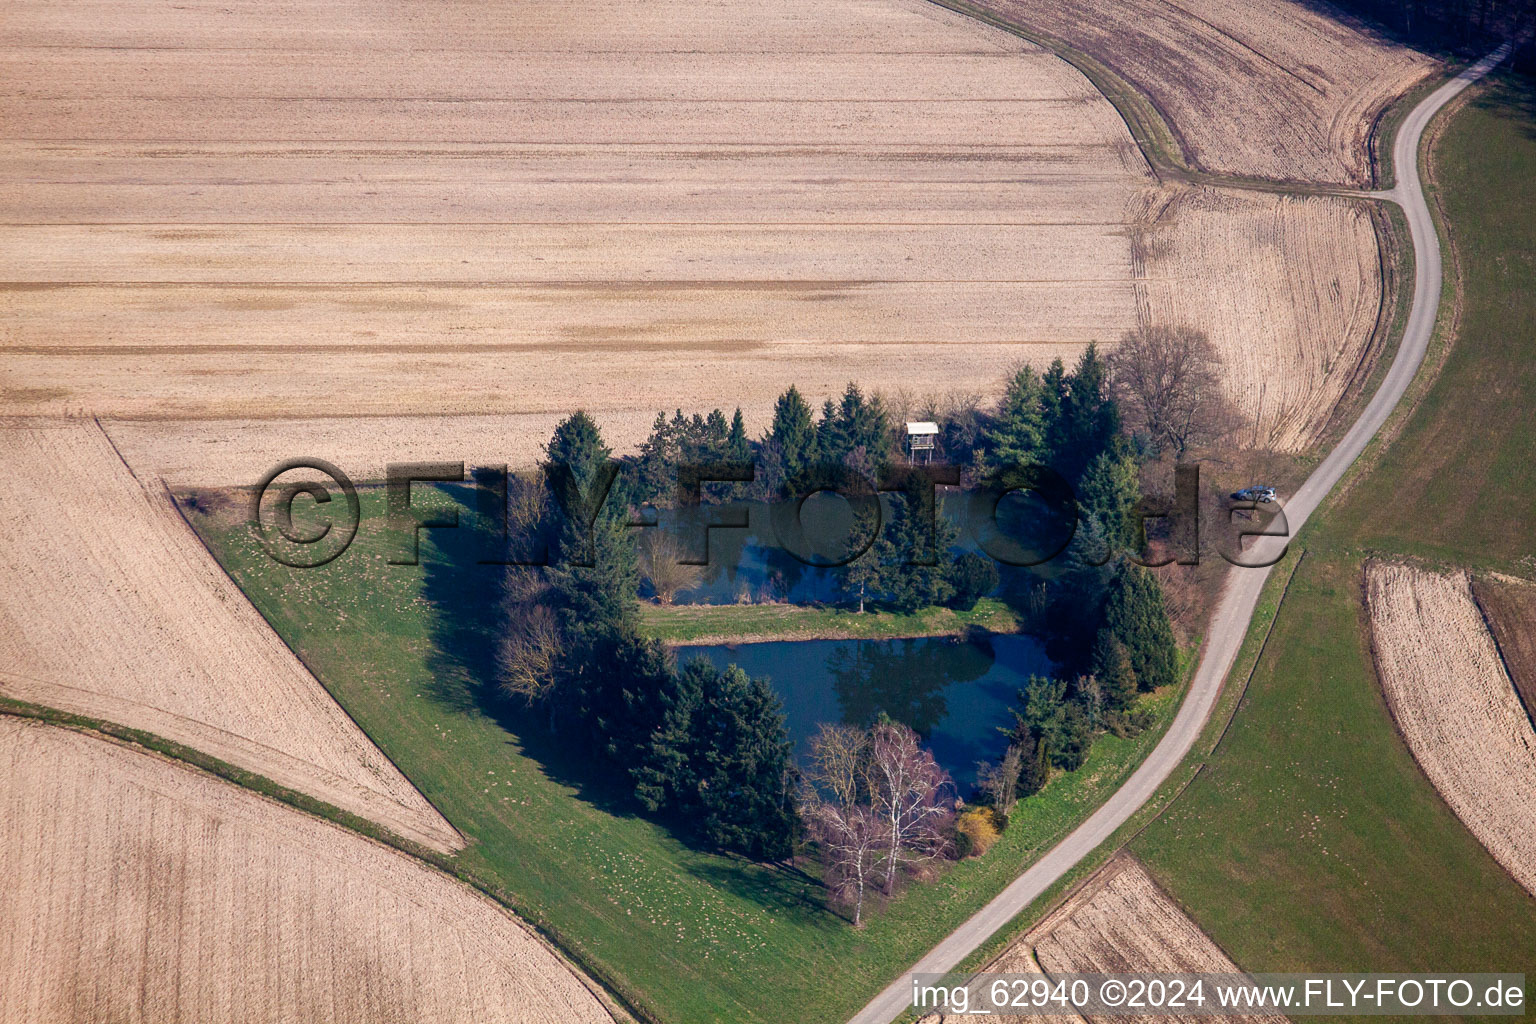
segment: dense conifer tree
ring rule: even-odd
[[[993,471],[1021,468],[1045,462],[1049,454],[1046,446],[1047,426],[1042,404],[1042,387],[1040,379],[1030,367],[1026,365],[1018,370],[1009,381],[995,417],[982,431],[981,444],[986,470]]]
[[[1177,681],[1177,647],[1166,611],[1162,590],[1156,579],[1148,570],[1127,561],[1122,561],[1111,578],[1105,599],[1103,625],[1126,649],[1140,689],[1146,692]]]
[[[1113,550],[1136,552],[1141,548],[1140,523],[1134,514],[1140,495],[1140,478],[1137,462],[1129,453],[1112,449],[1099,454],[1089,463],[1077,488],[1080,509],[1096,518],[1103,528],[1106,541]]]

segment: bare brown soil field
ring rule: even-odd
[[[7,489],[7,514],[0,523],[0,694],[128,726],[173,740],[375,821],[412,840],[446,851],[462,845],[459,836],[378,750],[293,655],[212,559],[158,483],[141,487],[94,422],[0,425],[0,462]]]
[[[207,421],[151,451],[128,442],[130,463],[185,483],[246,483],[310,438],[346,437],[332,461],[382,463],[401,447],[475,459],[490,417],[507,417],[499,462],[530,463],[549,423],[579,407],[599,415],[620,450],[638,443],[657,409],[741,406],[754,430],[766,424],[774,397],[791,381],[818,399],[857,379],[866,389],[938,394],[992,389],[1014,362],[1074,358],[1090,340],[1108,344],[1146,315],[1188,317],[1225,344],[1239,401],[1253,379],[1283,369],[1314,402],[1285,404],[1265,433],[1288,450],[1308,437],[1307,416],[1332,407],[1333,381],[1316,379],[1318,341],[1295,330],[1336,330],[1339,351],[1365,344],[1350,301],[1363,294],[1345,250],[1374,251],[1352,228],[1318,244],[1349,217],[1263,199],[1147,199],[1154,182],[1122,119],[1085,78],[1046,50],[918,0],[794,0],[786,5],[555,2],[397,18],[367,5],[265,1],[240,10],[200,9],[190,18],[151,0],[114,4],[14,4],[0,32],[0,243],[10,256],[0,284],[0,396],[11,414]],[[253,421],[277,444],[253,460],[217,461]],[[1243,285],[1222,305],[1200,299],[1211,267]],[[1151,245],[1135,245],[1149,207],[1183,211],[1150,228]],[[1251,323],[1283,324],[1254,354]],[[212,462],[189,473],[183,455],[199,445]],[[1316,256],[1324,281],[1293,269]],[[1223,234],[1219,208],[1243,212]]]
[[[1249,425],[1242,442],[1283,452],[1301,452],[1316,442],[1338,404],[1362,385],[1373,353],[1369,345],[1380,313],[1382,289],[1378,243],[1370,216],[1357,202],[1329,197],[1280,196],[1223,189],[1174,187],[1147,194],[1148,204],[1136,241],[1139,317],[1146,323],[1188,323],[1205,329],[1222,355],[1229,394]]]
[[[1474,578],[1472,585],[1474,597],[1496,642],[1500,654],[1528,716],[1536,720],[1536,585],[1497,573],[1487,577]]]
[[[1089,973],[1236,973],[1240,970],[1153,880],[1137,859],[1122,853],[1090,878],[1064,902],[983,969],[986,973],[1063,975]],[[1254,1021],[1281,1024],[1288,1019],[1280,1014],[1247,1016],[1188,1016],[1169,1013],[1165,1016],[1118,1015],[1102,1019],[1118,1021],[1177,1021],[1193,1024],[1203,1020]],[[1020,1015],[1010,1019],[1069,1022],[1097,1019],[1070,1013],[1054,1015]],[[922,1024],[957,1024],[968,1017],[929,1015]]]
[[[1463,573],[1444,575],[1406,566],[1374,562],[1367,565],[1365,582],[1378,672],[1389,707],[1417,762],[1453,811],[1505,869],[1528,890],[1536,895],[1536,733],[1514,690]]]
[[[73,731],[0,716],[0,873],[8,880],[0,895],[0,1018],[8,1021],[229,1022],[510,1022],[570,1024],[612,1021],[601,1002],[559,958],[500,907],[449,877],[380,844],[174,762]]]
[[[358,415],[563,415],[578,407],[647,425],[658,408],[740,406],[759,424],[789,382],[823,395],[856,378],[866,388],[976,389],[1025,356],[1039,363],[1118,336],[1133,307],[1124,207],[1149,172],[1113,108],[1078,73],[1046,51],[918,0],[699,6],[679,3],[525,4],[396,20],[370,6],[277,2],[183,18],[148,0],[119,6],[21,4],[0,32],[0,116],[10,143],[0,161],[0,232],[9,251],[0,378],[12,413],[253,420]]]
[[[1032,945],[1039,963],[1047,974],[1164,972],[1169,973],[1235,973],[1240,970],[1153,880],[1139,862],[1128,854],[1116,858],[1021,940]],[[1174,1020],[1192,1022],[1204,1020],[1261,1021],[1277,1024],[1287,1019],[1279,1014],[1236,1017],[1170,1015],[1158,1017],[1114,1016],[1113,1020]]]
[[[1177,138],[1190,165],[1214,172],[1295,181],[1371,185],[1369,139],[1376,119],[1389,103],[1430,73],[1435,64],[1429,58],[1354,26],[1348,16],[1323,4],[1276,0],[1056,0],[1044,4],[1019,0],[976,0],[978,6],[1062,41],[1109,66],[1151,99]]]

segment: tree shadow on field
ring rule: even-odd
[[[459,524],[456,528],[421,530],[418,553],[423,579],[421,594],[431,609],[428,665],[432,678],[428,693],[441,704],[460,712],[487,711],[485,690],[495,690],[496,648],[505,590],[505,569],[480,563],[490,557],[491,534],[475,520],[472,488],[439,487],[458,504]]]
[[[1341,23],[1371,37],[1412,48],[1441,59],[1474,58],[1481,56],[1500,42],[1501,36],[1513,28],[1509,19],[1491,11],[1480,29],[1468,9],[1444,2],[1406,4],[1385,0],[1300,0],[1302,6],[1331,21]]]
[[[506,743],[539,764],[551,780],[575,790],[578,798],[616,817],[636,817],[632,791],[582,744],[552,733],[542,713],[531,712],[503,693],[499,686],[497,654],[506,621],[507,572],[537,572],[542,570],[491,564],[502,556],[500,536],[476,513],[477,491],[473,485],[441,485],[438,490],[458,503],[459,527],[452,529],[421,530],[420,556],[423,579],[421,595],[430,607],[427,664],[432,677],[427,693],[440,704],[457,712],[484,716],[507,734]]]
[[[757,904],[774,913],[791,917],[798,922],[827,931],[836,931],[846,927],[845,922],[827,905],[825,888],[819,879],[797,868],[779,864],[761,864],[733,855],[719,855],[704,861],[694,861],[687,865],[688,872],[716,888]]]
[[[1473,101],[1478,108],[1490,112],[1496,116],[1518,120],[1522,124],[1525,135],[1529,138],[1536,139],[1536,75],[1505,72],[1494,77],[1494,87]],[[1529,44],[1526,48],[1528,59],[1536,60],[1536,44]]]

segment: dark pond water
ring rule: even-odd
[[[774,532],[774,508],[759,503],[743,502],[707,510],[705,516],[745,515],[751,525],[745,529],[714,529],[709,531],[708,562],[697,585],[679,592],[675,601],[684,604],[727,604],[742,601],[785,601],[798,604],[837,601],[844,568],[807,563],[786,550]],[[817,539],[814,562],[839,563],[845,559],[850,543],[861,547],[863,534],[855,525],[851,505],[836,495],[820,494],[808,500],[799,512],[807,537]],[[960,532],[952,553],[979,550],[976,524],[985,521],[968,496],[952,492],[940,494],[940,511]],[[1009,536],[1025,539],[1033,528],[1043,536],[1058,538],[1067,527],[1056,521],[1030,526],[1030,517],[1039,511],[1027,501],[1010,497],[996,511]],[[661,519],[662,528],[675,530],[697,545],[703,529],[697,525],[683,527],[667,512]],[[1010,572],[1048,574],[1050,569],[1015,570],[999,565],[1006,580]],[[889,517],[889,495],[882,495],[882,506]],[[1052,540],[1044,549],[1054,550],[1065,541]],[[982,533],[995,534],[997,530],[982,528]],[[699,546],[695,555],[705,554]]]
[[[996,759],[1002,746],[998,728],[1011,724],[1016,694],[1032,674],[1049,675],[1054,667],[1033,637],[1006,635],[971,642],[949,637],[891,641],[847,640],[806,641],[678,648],[680,662],[698,654],[721,666],[734,662],[752,676],[767,677],[784,703],[788,729],[801,757],[821,723],[867,724],[881,711],[914,728],[967,795],[974,781],[976,761]]]

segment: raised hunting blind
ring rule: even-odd
[[[938,423],[926,421],[906,422],[909,460],[914,463],[930,463],[936,446],[936,440],[939,430]]]

